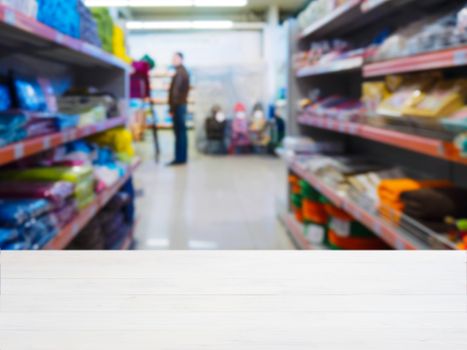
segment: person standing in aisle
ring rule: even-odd
[[[173,57],[173,64],[176,69],[176,72],[172,80],[170,88],[169,97],[170,110],[173,120],[173,125],[175,137],[175,159],[168,165],[173,166],[186,164],[188,160],[188,134],[186,124],[186,119],[188,98],[190,87],[190,78],[187,70],[184,65],[184,55],[178,51]]]

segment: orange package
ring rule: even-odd
[[[326,204],[325,203],[324,208],[327,214],[332,217],[343,221],[354,221],[354,218],[346,212],[338,208],[331,204]]]
[[[328,217],[324,209],[324,205],[320,203],[312,201],[308,199],[303,199],[303,217],[306,221],[310,221],[316,224],[320,225],[324,225],[328,222]]]

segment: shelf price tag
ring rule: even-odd
[[[15,12],[9,9],[6,9],[4,15],[4,21],[8,24],[14,26],[16,23],[16,16]]]
[[[51,141],[50,137],[44,137],[43,140],[43,149],[46,150],[50,149],[51,147]]]
[[[62,44],[65,42],[65,37],[62,33],[58,32],[56,33],[56,37],[55,39],[57,43]]]
[[[467,64],[467,51],[466,50],[460,51],[459,51],[453,54],[453,64],[456,65],[462,65]]]
[[[24,145],[23,143],[19,143],[15,145],[14,150],[15,160],[20,159],[24,157]]]
[[[380,222],[376,220],[373,223],[373,231],[379,236],[383,235],[382,234],[382,227]]]
[[[398,250],[406,250],[406,247],[404,243],[401,239],[397,238],[396,237],[395,244],[395,248]]]

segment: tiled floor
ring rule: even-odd
[[[170,134],[163,134],[163,144],[164,158],[159,165],[155,164],[149,151],[150,145],[140,146],[140,153],[146,154],[144,163],[135,177],[137,189],[142,189],[142,195],[138,202],[138,226],[136,236],[138,243],[138,249],[223,249],[295,249],[277,218],[277,198],[284,198],[286,172],[283,163],[276,158],[248,156],[234,157],[209,157],[192,152],[191,162],[187,167],[167,168],[164,163],[170,160],[171,140]]]

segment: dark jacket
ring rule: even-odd
[[[190,78],[188,72],[184,66],[181,66],[176,69],[176,73],[172,80],[170,88],[169,97],[169,102],[172,113],[177,106],[184,105],[188,104],[188,97],[190,89]]]

